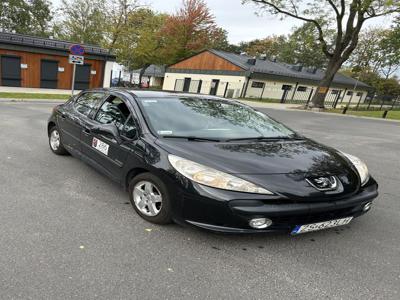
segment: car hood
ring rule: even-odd
[[[255,142],[244,141],[238,142],[208,142],[192,141],[173,139],[159,139],[155,142],[166,151],[171,154],[185,158],[231,174],[285,174],[302,173],[311,176],[318,176],[335,175],[345,172],[351,172],[352,166],[335,150],[331,148],[320,144],[308,139],[294,140],[287,140]]]

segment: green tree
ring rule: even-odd
[[[349,59],[348,64],[351,68],[353,68],[365,70],[369,69],[374,72],[378,72],[381,62],[381,51],[380,47],[383,34],[384,36],[385,29],[377,27],[378,28],[368,28],[360,33],[358,45],[357,47]]]
[[[217,50],[228,51],[228,53],[231,49],[231,45],[228,40],[228,32],[225,30],[221,28],[217,28],[217,32],[216,35],[218,38],[214,40],[212,47],[213,48]],[[219,34],[218,32],[219,30]]]
[[[251,56],[260,56],[265,55],[270,59],[275,58],[282,62],[293,64],[302,64],[306,66],[311,66],[321,68],[325,67],[328,60],[318,45],[317,39],[318,33],[314,26],[307,23],[299,27],[294,27],[288,36],[282,35],[275,35],[260,39],[253,40],[249,42],[243,42],[238,45],[239,52],[244,52]]]
[[[340,71],[343,74],[350,77],[360,80],[374,88],[375,92],[379,95],[383,95],[387,96],[396,97],[400,95],[400,84],[397,77],[389,78],[382,77],[379,73],[368,68],[363,68],[365,69],[355,67],[357,68],[347,68]]]
[[[162,14],[158,14],[149,9],[143,8],[139,8],[128,15],[126,23],[122,29],[120,34],[114,45],[115,53],[117,56],[117,61],[125,66],[129,71],[133,71],[134,69],[143,68],[140,77],[142,77],[144,70],[151,64],[161,64],[166,60],[162,55],[162,36],[160,35],[160,31],[165,21],[166,16]]]
[[[293,32],[289,35],[286,43],[282,45],[280,52],[278,55],[281,61],[293,64],[301,64],[306,66],[310,66],[320,68],[326,67],[327,63],[327,59],[319,46],[317,41],[318,37],[318,32],[315,27],[311,23],[306,23],[300,27],[294,28]]]
[[[244,2],[252,2],[258,4],[261,8],[272,14],[298,19],[315,27],[318,34],[318,45],[326,57],[328,62],[323,79],[319,82],[319,88],[311,100],[310,107],[323,108],[326,95],[335,75],[357,47],[360,32],[367,20],[400,12],[400,5],[399,1],[389,0],[304,0],[297,1],[289,0],[244,0]],[[335,32],[332,40],[329,39],[329,34],[334,28]]]
[[[6,31],[39,36],[48,36],[50,31],[49,29],[52,16],[50,3],[46,0],[32,0],[28,1],[24,0],[0,0],[0,29]]]
[[[262,39],[258,39],[245,43],[241,44],[246,46],[242,50],[251,56],[258,56],[265,55],[270,58],[279,57],[282,52],[282,48],[287,44],[287,39],[284,35],[276,36],[275,35]]]
[[[388,78],[396,73],[396,72],[400,67],[400,29],[395,27],[391,29],[383,28],[369,28],[360,34],[358,46],[353,53],[349,60],[350,68],[369,69],[374,72],[382,74],[386,78]]]
[[[105,34],[107,27],[106,6],[103,0],[93,0],[89,1],[83,0],[62,0],[60,11],[61,15],[59,21],[54,24],[54,34],[56,38],[63,39],[78,43],[84,43],[88,44],[101,45],[105,43]]]
[[[382,56],[383,60],[380,68],[380,72],[384,75],[385,78],[388,78],[396,73],[400,68],[400,23],[391,29],[386,31],[380,43],[380,47],[382,52]]]

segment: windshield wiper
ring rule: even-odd
[[[240,141],[253,140],[258,141],[269,140],[267,141],[274,140],[284,140],[295,139],[299,139],[299,137],[295,136],[284,136],[268,137],[261,136],[257,137],[253,137],[235,138],[228,139],[224,140],[227,142],[234,141]]]
[[[181,136],[169,135],[165,135],[161,137],[164,138],[172,138],[183,139],[187,139],[189,141],[205,141],[220,142],[220,140],[218,139],[211,138],[207,138],[191,136]]]

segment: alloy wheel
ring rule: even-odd
[[[133,193],[133,197],[136,208],[142,213],[147,216],[153,217],[159,214],[161,210],[162,204],[162,196],[158,188],[152,183],[148,181],[140,181],[134,186]]]
[[[57,130],[53,130],[51,133],[50,138],[50,144],[51,148],[55,151],[57,151],[60,146],[60,136],[58,131]]]

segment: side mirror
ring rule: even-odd
[[[135,127],[131,128],[131,129],[124,132],[124,136],[128,139],[130,140],[134,140],[138,138],[138,131],[136,127]]]
[[[122,142],[122,140],[119,134],[118,128],[113,124],[104,124],[95,127],[91,129],[92,132],[98,134],[108,134],[112,136],[117,142],[119,144],[123,143]]]

